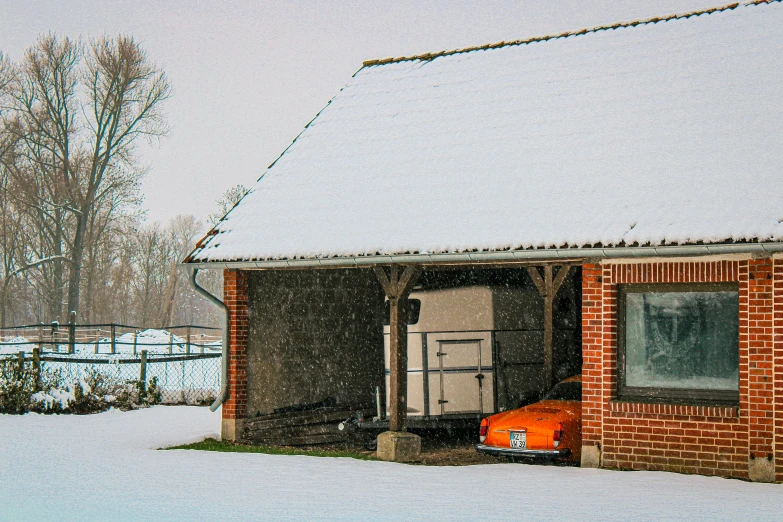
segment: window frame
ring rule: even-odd
[[[625,385],[626,371],[626,322],[626,296],[630,293],[675,292],[679,293],[696,292],[737,292],[737,312],[740,313],[739,282],[720,283],[646,283],[618,284],[616,301],[617,311],[617,375],[616,394],[617,400],[675,404],[710,405],[739,405],[739,390],[718,390],[684,389],[657,387],[634,387]],[[738,329],[737,345],[738,355],[740,342]]]

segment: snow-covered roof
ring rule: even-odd
[[[733,5],[699,13],[431,55],[367,62],[262,176],[248,195],[202,240],[189,262],[369,256],[384,254],[595,246],[646,245],[783,240],[783,4],[779,2]]]

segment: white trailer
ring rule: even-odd
[[[532,400],[545,390],[542,301],[535,289],[495,286],[462,286],[449,288],[413,291],[409,297],[407,398],[409,425],[423,419],[437,420],[458,417],[474,418],[517,407],[523,402]],[[389,325],[384,327],[386,389],[385,404],[389,405]]]

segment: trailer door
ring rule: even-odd
[[[431,364],[429,370],[430,413],[435,415],[491,412],[493,408],[494,396],[492,385],[491,350],[488,337],[479,333],[480,339],[434,339],[436,350],[430,344],[430,358]]]

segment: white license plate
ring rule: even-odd
[[[526,449],[526,432],[522,431],[511,431],[510,434],[510,447],[513,449]]]

